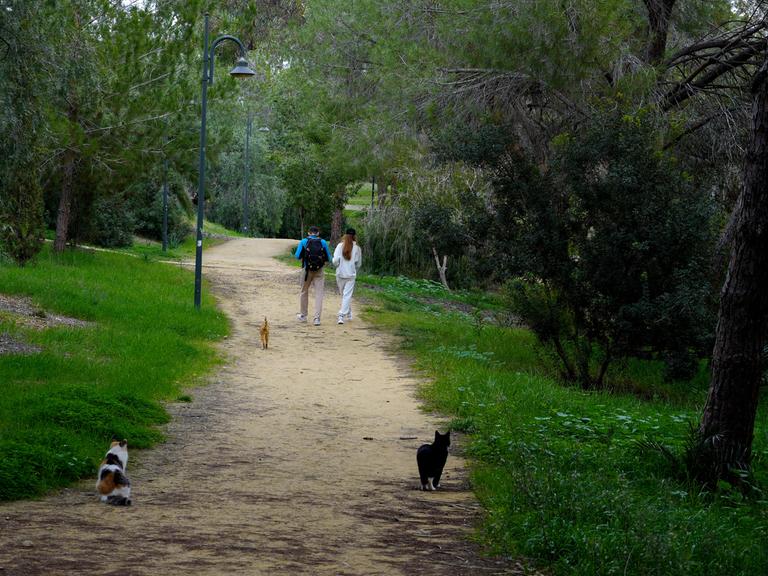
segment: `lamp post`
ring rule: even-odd
[[[206,136],[207,86],[213,83],[214,73],[214,51],[218,45],[227,40],[235,42],[239,46],[240,56],[235,67],[230,71],[230,75],[237,77],[247,77],[252,76],[256,73],[249,68],[249,64],[245,58],[246,50],[242,42],[236,37],[229,35],[221,35],[212,42],[209,49],[208,39],[209,25],[209,15],[207,12],[204,17],[204,46],[202,80],[202,103],[200,141],[199,169],[196,240],[195,277],[195,289],[194,304],[197,309],[201,307],[202,256],[204,205],[205,196],[204,192],[205,170]]]
[[[372,176],[371,189],[371,210],[373,210],[374,206],[375,183],[375,175]]]
[[[168,138],[167,140],[167,134],[164,139],[164,157],[163,180],[163,192],[162,196],[163,204],[162,233],[162,251],[166,253],[168,245],[168,169],[167,146]]]
[[[247,119],[244,167],[245,171],[244,178],[243,209],[243,223],[242,230],[243,234],[248,234],[249,214],[249,203],[248,199],[249,183],[249,143],[252,127],[252,116],[249,111]]]

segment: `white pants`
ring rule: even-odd
[[[337,277],[336,280],[339,291],[342,296],[342,300],[341,307],[339,311],[339,316],[346,316],[351,314],[351,301],[356,279],[354,278],[347,278]]]

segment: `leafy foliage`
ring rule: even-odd
[[[22,164],[11,167],[0,176],[0,189],[4,190],[6,195],[0,205],[0,246],[18,264],[23,265],[30,261],[41,250],[43,233],[42,191],[38,178],[38,171],[35,166]]]
[[[249,141],[248,210],[249,234],[257,236],[277,237],[283,228],[287,205],[287,200],[277,168],[267,155],[268,147],[262,132],[255,129]],[[231,229],[241,230],[243,226],[243,201],[245,178],[245,130],[236,130],[230,141],[232,148],[221,154],[209,172],[210,186],[212,193],[211,201],[208,206],[208,218]]]
[[[93,215],[90,221],[92,239],[98,245],[106,247],[120,247],[129,246],[132,242],[132,234],[134,223],[132,215],[128,210],[124,199],[113,198],[107,199],[103,198],[96,201]]]
[[[448,256],[448,280],[459,286],[470,286],[494,280],[492,256],[484,251],[492,219],[488,207],[489,192],[487,179],[477,170],[462,163],[452,163],[409,173],[400,179],[401,190],[398,194],[398,204],[371,210],[366,218],[364,235],[361,240],[366,248],[366,267],[375,272],[404,272],[432,277],[435,273],[433,248],[441,257]]]
[[[157,177],[157,173],[152,173],[150,179],[138,182],[129,189],[128,193],[134,231],[145,238],[162,241],[162,221],[163,217],[162,194],[162,179]],[[189,219],[192,211],[192,206],[184,186],[184,181],[178,173],[171,171],[168,176],[168,239],[171,247],[177,246],[193,231]]]
[[[605,369],[612,358],[638,354],[646,350],[668,355],[674,376],[690,377],[697,367],[696,358],[706,350],[711,337],[713,312],[707,262],[713,241],[711,200],[676,169],[672,160],[654,150],[653,130],[640,117],[616,116],[587,129],[582,136],[564,139],[551,172],[542,176],[521,157],[510,159],[500,172],[495,190],[499,219],[498,238],[506,240],[511,252],[510,272],[525,275],[508,291],[512,306],[544,341],[554,345],[563,363],[565,376],[587,388],[602,385]]]

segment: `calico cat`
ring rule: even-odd
[[[101,501],[109,504],[129,506],[132,502],[130,498],[131,486],[130,481],[125,474],[128,459],[127,440],[114,440],[100,465],[96,487],[100,495]]]
[[[435,434],[435,441],[431,444],[424,444],[417,451],[417,461],[422,490],[436,490],[439,486],[440,478],[447,459],[448,451],[450,444],[450,430],[442,436],[436,429]]]
[[[260,329],[260,337],[262,348],[266,350],[268,348],[269,336],[269,327],[268,322],[265,316],[264,322]]]

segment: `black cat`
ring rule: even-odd
[[[448,451],[450,444],[450,431],[443,435],[435,430],[435,441],[431,444],[424,444],[417,451],[417,460],[422,490],[436,490],[439,486],[440,478],[447,459]]]

